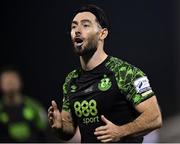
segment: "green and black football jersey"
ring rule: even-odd
[[[25,96],[22,104],[15,106],[7,106],[0,102],[0,142],[42,142],[46,139],[44,134],[47,126],[47,121],[46,114],[42,106],[36,101],[30,98]]]
[[[63,110],[71,112],[73,119],[79,127],[81,135],[81,142],[99,142],[94,134],[95,129],[100,126],[105,125],[102,121],[100,116],[103,115],[112,122],[117,125],[121,125],[126,124],[134,120],[139,114],[134,107],[140,103],[144,101],[154,95],[147,78],[143,72],[139,69],[131,65],[126,62],[112,56],[108,56],[103,62],[92,70],[88,71],[84,71],[82,68],[80,68],[69,73],[67,77],[63,86],[64,97],[63,100]],[[143,142],[143,137],[124,137],[120,142]]]

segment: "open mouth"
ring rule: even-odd
[[[79,37],[76,37],[74,40],[75,46],[79,47],[83,45],[83,39]]]

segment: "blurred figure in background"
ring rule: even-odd
[[[36,101],[29,97],[22,94],[22,84],[21,77],[19,73],[19,72],[12,68],[6,68],[1,72],[0,77],[0,85],[2,96],[0,102],[0,142],[41,142],[45,141],[45,131],[47,127],[47,121],[46,114],[42,106]]]

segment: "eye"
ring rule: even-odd
[[[89,24],[85,24],[82,26],[86,27],[90,27],[90,25]]]
[[[74,25],[72,25],[71,28],[72,29],[76,28],[76,26]]]

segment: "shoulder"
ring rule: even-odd
[[[25,96],[24,101],[25,105],[28,107],[34,108],[33,109],[38,111],[39,110],[43,109],[43,106],[36,100],[27,96]]]
[[[122,60],[115,57],[111,57],[107,63],[106,62],[106,67],[111,71],[113,72],[118,86],[123,92],[127,92],[132,86],[132,85],[136,79],[141,78],[139,77],[144,77],[145,75],[145,73],[138,68],[132,65],[127,62]]]
[[[140,69],[129,63],[125,61],[118,58],[114,57],[111,56],[109,60],[107,61],[106,66],[109,70],[115,73],[116,76],[119,73],[121,77],[122,78],[128,75],[136,75],[136,77],[140,77],[145,75]]]
[[[80,70],[76,69],[67,74],[66,79],[65,77],[65,82],[69,81],[74,78],[77,78],[79,75],[79,71]]]
[[[64,94],[67,94],[68,88],[69,85],[72,80],[78,78],[80,73],[80,70],[78,69],[76,69],[67,74],[66,79],[65,77],[65,81],[63,85],[63,90]]]

